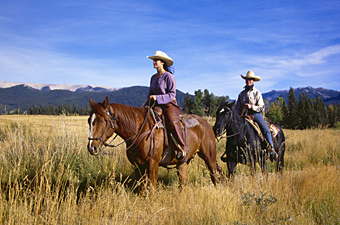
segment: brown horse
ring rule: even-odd
[[[126,152],[129,160],[132,164],[136,165],[135,174],[138,181],[146,172],[147,178],[147,183],[156,186],[158,177],[159,166],[166,166],[173,165],[177,167],[177,172],[180,179],[181,186],[187,185],[188,181],[188,164],[191,158],[197,153],[205,162],[210,172],[212,181],[215,185],[218,181],[220,176],[216,159],[216,146],[214,133],[210,125],[202,118],[196,115],[192,115],[199,123],[199,125],[191,128],[186,128],[186,143],[189,150],[187,162],[179,163],[174,154],[170,154],[171,156],[169,161],[169,155],[165,156],[168,149],[171,145],[166,142],[163,129],[155,129],[155,123],[148,108],[140,108],[113,103],[109,103],[108,97],[101,103],[95,103],[89,99],[92,110],[88,120],[90,129],[90,135],[88,145],[88,151],[93,155],[97,155],[110,137],[115,133],[125,140],[127,148]]]

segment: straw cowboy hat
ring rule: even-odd
[[[260,81],[261,78],[259,76],[255,76],[254,72],[252,71],[248,71],[246,75],[246,76],[241,75],[242,78],[245,79],[254,79],[254,81]]]
[[[160,59],[166,62],[167,66],[169,66],[169,67],[173,65],[173,60],[165,53],[161,51],[156,51],[154,56],[146,56],[149,58],[153,60],[156,59]]]

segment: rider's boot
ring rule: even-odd
[[[270,151],[270,161],[272,162],[276,160],[278,156],[278,155],[275,150],[273,146]]]
[[[177,148],[176,159],[181,161],[181,160],[185,159],[186,160],[188,153],[188,149],[186,148],[186,144],[184,138],[183,139],[183,134],[180,123],[179,121],[175,121],[173,124],[174,129],[173,130],[174,133],[176,133],[175,137],[176,137],[178,144],[176,147]]]

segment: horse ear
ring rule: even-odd
[[[95,103],[90,97],[89,100],[91,108],[94,108],[92,107],[96,104]]]
[[[107,108],[109,104],[109,99],[107,95],[103,103],[104,108]]]
[[[225,104],[226,102],[225,98],[223,97],[220,104],[221,106]]]
[[[230,106],[231,109],[234,105],[236,101],[237,100],[230,102],[229,106]]]

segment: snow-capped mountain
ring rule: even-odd
[[[15,86],[22,85],[36,89],[41,91],[60,90],[68,90],[74,92],[86,92],[84,91],[93,92],[110,92],[119,90],[121,88],[113,88],[106,86],[87,85],[83,85],[63,84],[48,84],[34,83],[14,82],[0,81],[0,88],[9,88]]]

